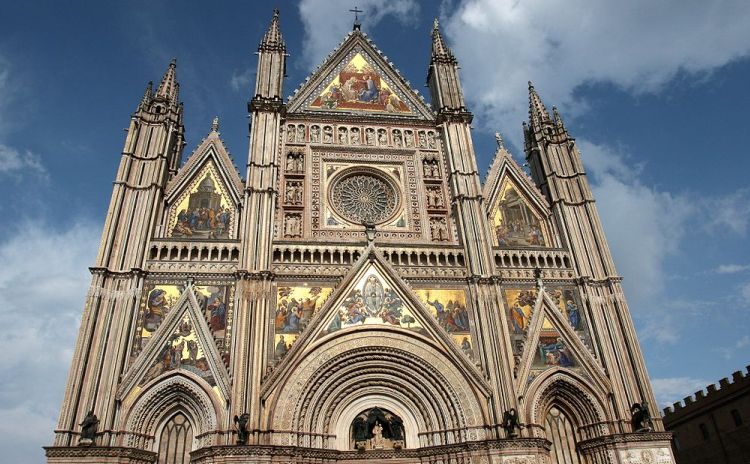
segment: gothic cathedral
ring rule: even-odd
[[[669,440],[659,417],[649,417],[648,408],[656,405],[632,322],[576,144],[554,108],[550,115],[533,86],[529,85],[529,121],[524,124],[525,154],[531,177],[512,158],[499,137],[496,155],[482,184],[471,139],[472,116],[464,101],[456,60],[435,22],[427,79],[430,104],[417,94],[358,25],[286,101],[282,97],[287,53],[276,11],[258,49],[257,80],[249,105],[250,145],[243,180],[220,138],[218,120],[181,166],[184,143],[183,114],[174,60],[154,92],[149,84],[130,122],[87,298],[53,446],[45,448],[49,463],[423,463],[605,464],[674,463]]]

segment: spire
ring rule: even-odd
[[[212,132],[217,132],[218,134],[219,128],[219,117],[217,116],[215,116],[212,122],[211,129]]]
[[[443,61],[454,62],[456,61],[451,51],[445,43],[439,28],[439,22],[437,18],[435,18],[432,33],[432,61]]]
[[[153,81],[149,81],[144,92],[144,94],[141,101],[141,105],[143,108],[147,108],[150,104],[153,97]]]
[[[178,103],[179,85],[176,79],[176,58],[173,58],[170,63],[158,87],[154,96],[156,98],[160,98],[168,101],[176,106]]]
[[[552,109],[553,111],[553,116],[554,122],[556,126],[561,132],[566,133],[567,133],[567,130],[557,109],[554,105]]]
[[[531,81],[528,82],[529,96],[529,119],[533,126],[536,123],[550,122],[550,117],[545,107],[535,89]]]
[[[285,51],[285,44],[280,30],[279,19],[280,13],[278,9],[274,9],[271,23],[262,40],[259,46],[259,51]]]

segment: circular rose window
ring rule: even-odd
[[[330,191],[331,204],[336,213],[348,221],[360,224],[364,223],[377,224],[385,222],[393,216],[399,205],[399,198],[396,185],[383,174],[376,170],[370,169],[355,169],[346,171],[338,176],[334,181]]]

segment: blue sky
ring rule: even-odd
[[[179,2],[3,2],[4,27],[0,32],[0,216],[0,286],[5,302],[0,309],[5,321],[0,332],[0,444],[17,463],[43,462],[40,446],[51,442],[89,278],[87,268],[93,262],[128,120],[149,80],[159,80],[171,58],[176,56],[185,110],[188,155],[208,132],[213,115],[221,118],[221,134],[238,165],[243,166],[247,153],[246,105],[254,83],[255,51],[275,5],[281,8],[282,29],[289,51],[287,96],[351,29],[351,7],[364,9],[363,28],[417,89],[424,93],[433,17],[440,17],[447,40],[461,63],[463,83],[470,108],[475,113],[474,136],[479,164],[485,172],[494,151],[494,131],[501,131],[517,160],[522,160],[520,124],[527,112],[526,81],[532,80],[548,107],[556,104],[580,148],[592,182],[602,219],[629,301],[659,401],[672,402],[750,363],[750,249],[747,245],[750,217],[750,154],[745,143],[750,74],[750,11],[744,1],[640,0],[625,2],[466,0],[435,2],[409,0],[377,1]]]

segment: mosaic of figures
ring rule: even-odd
[[[131,354],[131,361],[143,350],[148,342],[165,319],[174,309],[175,304],[184,290],[184,286],[171,284],[149,284],[145,287],[136,328],[136,333]],[[199,305],[225,364],[229,364],[229,345],[231,321],[233,305],[233,287],[225,285],[198,285],[193,287]]]
[[[322,287],[308,287],[304,286],[296,287],[278,287],[274,323],[275,334],[274,343],[274,351],[277,359],[282,358],[291,347],[298,337],[307,327],[310,321],[317,313],[332,291],[332,288]]]
[[[336,313],[327,326],[326,333],[331,333],[344,328],[362,325],[386,325],[400,327],[422,333],[423,327],[406,306],[401,298],[394,289],[390,288],[375,269],[370,269],[349,293],[339,306]]]
[[[532,372],[529,381],[540,371],[552,366],[556,366],[572,368],[577,367],[576,361],[563,337],[551,321],[545,316],[542,325],[532,364]],[[519,358],[527,336],[527,331],[533,315],[533,311],[537,296],[537,289],[505,289],[505,296],[511,330],[511,337],[516,358]],[[548,292],[565,320],[569,325],[585,343],[588,337],[582,318],[580,302],[576,289],[561,287]]]
[[[458,346],[470,359],[474,359],[474,354],[469,317],[464,290],[456,289],[416,289],[415,292],[424,305],[431,313],[438,323],[451,337]]]
[[[194,182],[172,207],[170,224],[169,228],[171,236],[186,239],[226,239],[230,237],[234,213],[234,209],[227,195],[212,166],[208,165],[201,173]]]
[[[166,342],[153,363],[139,383],[143,385],[152,379],[168,371],[180,369],[192,372],[205,380],[212,386],[216,386],[216,381],[211,371],[206,357],[206,353],[195,331],[195,324],[186,313],[178,326]]]
[[[417,148],[427,150],[437,150],[437,142],[435,132],[431,130],[391,129],[367,127],[318,125],[309,125],[309,140],[305,124],[299,124],[287,124],[286,129],[286,141],[290,144],[303,144],[309,142],[315,144],[335,144],[340,145],[393,147],[398,148]],[[291,165],[287,164],[286,171],[293,170]],[[300,171],[301,169],[293,168]]]
[[[529,206],[527,202],[511,182],[506,179],[501,188],[500,198],[492,219],[498,245],[504,247],[546,246],[549,240],[545,237],[544,226],[539,217]]]
[[[378,72],[365,59],[362,54],[356,53],[348,63],[333,79],[310,105],[311,108],[331,110],[346,110],[397,113],[411,113],[411,110],[391,88]]]

